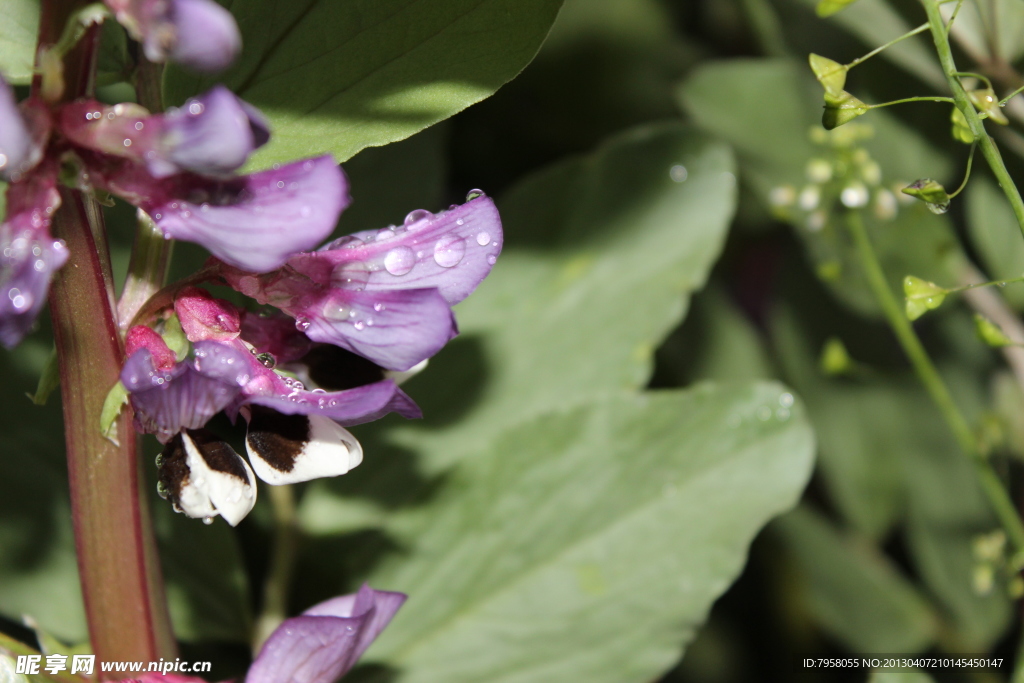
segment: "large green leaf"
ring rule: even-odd
[[[752,536],[770,517],[793,504],[805,484],[812,462],[813,440],[799,407],[779,384],[767,383],[727,388],[704,385],[691,390],[611,398],[554,412],[493,434],[493,441],[472,459],[461,464],[442,493],[426,508],[397,515],[388,527],[408,552],[370,576],[375,586],[400,587],[412,596],[375,653],[402,671],[401,681],[489,682],[582,680],[615,683],[652,680],[676,660],[713,602],[740,571]]]
[[[799,584],[804,606],[821,626],[853,652],[920,652],[929,646],[937,634],[938,620],[934,610],[916,588],[876,546],[855,536],[843,534],[820,515],[808,507],[800,507],[781,518],[771,527],[781,533],[790,551],[795,557],[802,580]]]
[[[558,12],[562,0],[314,0],[298,3],[279,1],[229,3],[243,33],[244,49],[239,61],[223,76],[203,78],[175,69],[169,73],[165,83],[169,102],[176,103],[221,81],[268,114],[274,134],[271,143],[254,158],[253,167],[328,152],[343,161],[364,148],[403,139],[483,99],[514,77],[536,54]]]
[[[33,70],[36,43],[38,31],[40,7],[39,0],[5,0],[3,8],[3,18],[0,22],[0,75],[10,83],[22,85],[30,82]]]
[[[456,308],[463,336],[431,361],[431,369],[408,386],[427,414],[446,421],[456,414],[467,420],[464,430],[438,431],[430,421],[396,430],[395,441],[417,448],[429,442],[441,461],[472,451],[478,438],[489,438],[496,428],[530,415],[606,393],[643,387],[651,376],[653,352],[685,313],[689,293],[702,285],[721,247],[736,199],[731,153],[724,145],[708,142],[680,123],[638,128],[607,143],[591,155],[545,169],[512,190],[498,202],[506,232],[505,249],[491,275],[478,292]],[[670,172],[675,165],[686,168],[686,180],[676,183]]]

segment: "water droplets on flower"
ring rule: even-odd
[[[400,246],[392,249],[386,254],[384,261],[384,266],[388,273],[395,276],[405,275],[412,270],[416,263],[416,255],[410,247],[404,246]]]
[[[301,332],[305,332],[310,326],[310,321],[304,318],[296,318],[295,325],[296,329]]]
[[[419,222],[433,217],[432,213],[423,209],[417,209],[408,213],[403,222],[405,226],[410,226]]]
[[[477,244],[480,246],[487,246],[491,239],[491,235],[485,231],[478,234],[476,238]]]
[[[341,302],[331,300],[324,304],[322,313],[326,319],[334,321],[343,321],[348,320],[353,312],[350,307]]]
[[[676,183],[684,183],[688,177],[688,170],[681,164],[674,164],[669,170],[669,175],[672,181]]]
[[[485,196],[485,192],[480,189],[471,189],[466,196],[466,202],[471,201],[480,197]]]
[[[369,268],[362,262],[358,261],[342,262],[333,268],[331,275],[331,282],[332,286],[359,291],[364,289],[369,279]]]
[[[435,245],[434,254],[434,260],[440,266],[446,268],[451,268],[458,264],[462,259],[465,254],[465,241],[456,235],[449,234],[440,238]]]

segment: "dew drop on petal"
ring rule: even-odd
[[[408,226],[433,216],[432,212],[422,209],[418,209],[410,212],[404,219],[404,225]]]
[[[377,312],[381,312],[381,311],[385,310],[385,304],[381,303],[378,302],[373,305],[374,310]]]
[[[455,235],[446,235],[438,240],[435,245],[434,254],[434,259],[437,264],[445,268],[449,268],[458,264],[462,259],[465,253],[465,243],[463,239]]]
[[[479,189],[471,189],[466,196],[466,202],[471,201],[480,197],[485,196],[484,191]]]
[[[481,246],[486,246],[491,240],[490,234],[486,232],[482,232],[477,235],[476,242]]]
[[[491,255],[487,257],[487,261],[489,265],[495,265],[497,258],[496,256],[492,255]]]
[[[395,276],[400,276],[406,274],[411,271],[416,262],[416,256],[412,249],[406,246],[400,246],[390,250],[385,257],[384,262],[384,266],[387,272]]]
[[[331,286],[359,291],[363,290],[369,279],[369,271],[367,267],[363,262],[357,261],[342,262],[334,268],[331,275]]]
[[[360,331],[364,329],[365,325],[366,324],[362,321],[356,321],[353,325],[354,328],[358,331]]]
[[[310,322],[306,319],[302,318],[297,318],[295,322],[295,326],[297,330],[303,332],[307,330],[310,326]]]
[[[214,520],[212,516],[208,516],[203,518],[203,523],[206,525],[210,525],[212,524]]]
[[[348,320],[352,312],[350,308],[341,302],[335,301],[329,301],[324,304],[322,312],[324,317],[333,321],[341,321]]]

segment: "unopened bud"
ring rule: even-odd
[[[1007,337],[1005,333],[993,322],[979,314],[975,314],[974,318],[976,331],[979,337],[987,344],[994,347],[1002,347],[1012,345],[1013,341]]]
[[[967,121],[962,112],[954,106],[951,114],[952,130],[952,136],[957,140],[967,144],[971,144],[975,141],[975,137],[969,126]]]
[[[987,115],[990,120],[1002,125],[1008,125],[1009,121],[1003,112],[995,95],[994,91],[990,88],[968,91],[968,96],[977,109]]]
[[[916,181],[910,185],[902,189],[902,193],[916,198],[926,203],[929,209],[936,213],[945,213],[948,209],[950,201],[950,197],[942,185],[935,180],[924,178]]]
[[[820,366],[823,373],[830,376],[838,376],[850,373],[853,368],[853,363],[843,342],[839,338],[833,337],[826,341],[821,353],[820,362]]]
[[[809,57],[810,68],[826,93],[835,96],[841,96],[844,91],[845,82],[848,69],[846,66],[827,58],[811,53]]]
[[[869,108],[866,104],[846,91],[842,91],[839,95],[834,95],[826,91],[824,98],[825,102],[825,109],[822,119],[822,126],[828,130],[834,129],[866,113]]]

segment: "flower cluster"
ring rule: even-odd
[[[345,427],[393,413],[418,418],[419,408],[397,385],[458,332],[450,307],[467,296],[490,271],[502,247],[501,224],[493,202],[479,190],[469,193],[466,203],[437,214],[417,209],[402,224],[343,237],[310,252],[330,235],[349,200],[347,178],[329,155],[303,160],[247,175],[236,173],[254,151],[270,139],[269,126],[260,112],[221,86],[164,113],[151,113],[133,102],[110,106],[88,98],[67,102],[35,94],[18,104],[10,87],[0,79],[0,177],[9,182],[6,219],[0,227],[0,342],[11,348],[28,332],[45,300],[52,275],[68,258],[66,245],[50,236],[50,221],[61,203],[62,182],[84,191],[110,193],[140,208],[166,238],[197,242],[214,255],[200,274],[167,289],[144,306],[125,336],[126,360],[120,377],[140,431],[154,434],[166,447],[160,458],[160,492],[185,514],[210,520],[219,514],[234,526],[256,502],[255,475],[274,485],[342,474],[362,461],[361,447]],[[107,4],[152,59],[174,58],[200,70],[226,67],[239,49],[238,31],[230,14],[210,0],[107,0]],[[204,426],[219,411],[247,420],[247,461]],[[195,286],[204,282],[227,285],[264,307],[260,315],[240,308]]]

